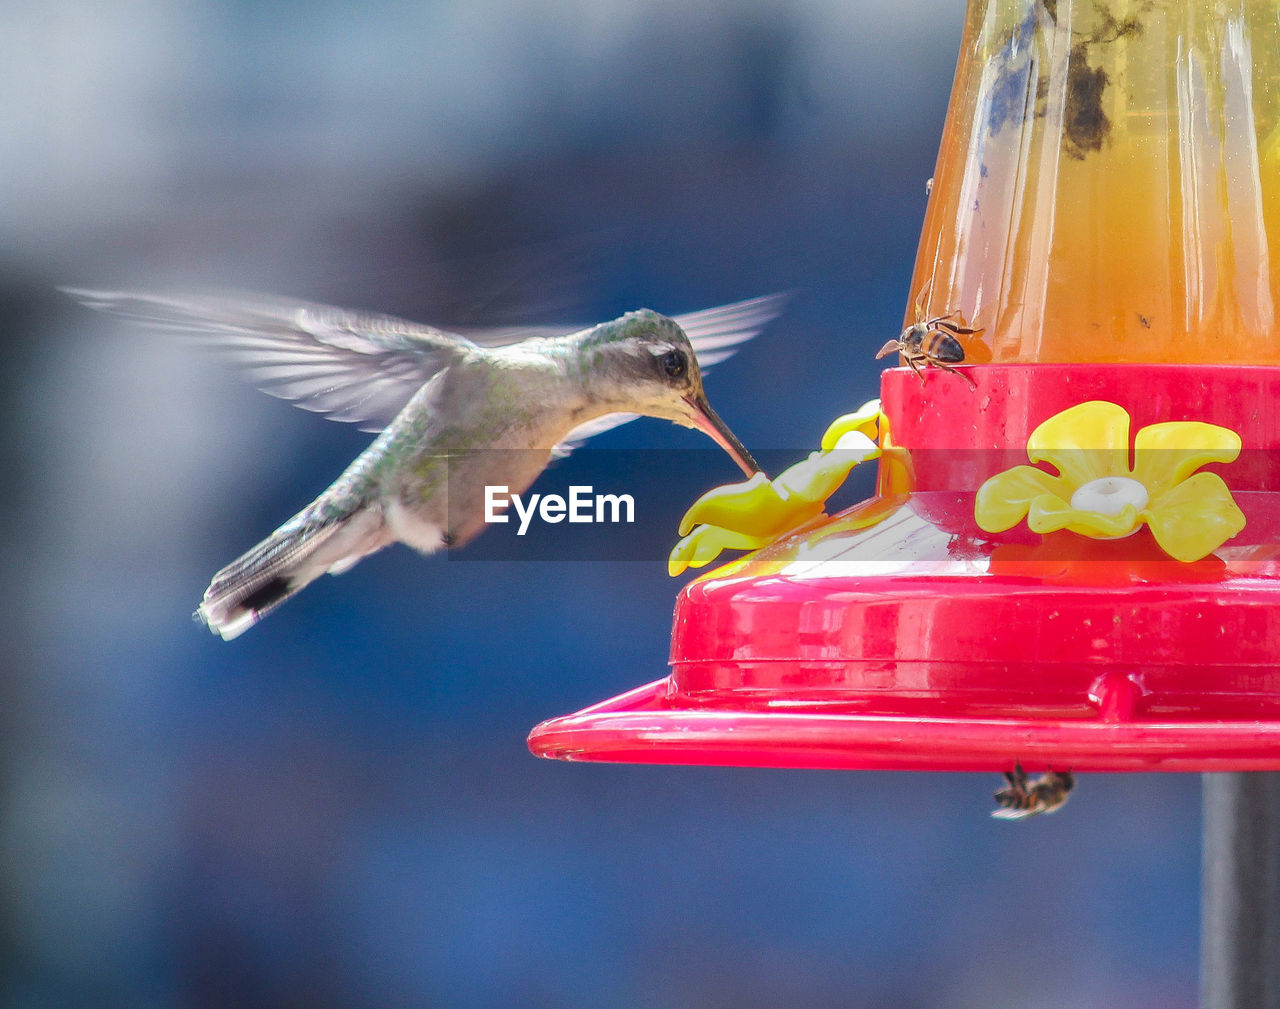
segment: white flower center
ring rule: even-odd
[[[1070,500],[1070,505],[1073,509],[1107,515],[1117,515],[1129,504],[1140,512],[1148,504],[1149,496],[1146,488],[1138,481],[1129,477],[1109,476],[1090,481],[1077,488]]]

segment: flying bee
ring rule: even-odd
[[[965,326],[958,310],[930,318],[926,317],[922,304],[925,293],[923,289],[915,302],[915,322],[901,332],[898,338],[886,342],[876,355],[876,360],[896,351],[901,354],[906,362],[923,382],[925,378],[920,365],[936,367],[958,375],[976,389],[976,383],[968,375],[958,371],[952,365],[964,363],[965,351],[955,336],[979,334],[984,330]]]
[[[1016,820],[1054,811],[1064,804],[1074,786],[1074,775],[1070,770],[1063,772],[1048,771],[1030,781],[1018,762],[1012,772],[1003,772],[1008,786],[995,792],[994,799],[1002,808],[993,811],[992,816],[999,819]]]

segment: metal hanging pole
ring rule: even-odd
[[[1267,1009],[1280,1006],[1280,772],[1202,774],[1203,839],[1201,935],[1201,1009]]]

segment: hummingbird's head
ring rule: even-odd
[[[761,468],[711,407],[705,394],[696,353],[686,334],[674,320],[650,310],[639,310],[600,326],[588,334],[584,349],[599,352],[591,369],[594,387],[622,411],[660,418],[704,431],[723,448],[749,477]]]

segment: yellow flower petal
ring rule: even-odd
[[[1030,467],[1017,467],[993,477],[980,488],[975,501],[975,518],[982,529],[994,533],[1012,527],[1025,513],[1029,529],[1044,534],[1064,529],[1093,538],[1125,537],[1146,521],[1159,547],[1176,559],[1187,563],[1203,558],[1242,529],[1246,521],[1224,482],[1215,474],[1195,472],[1201,465],[1234,461],[1241,450],[1241,438],[1230,429],[1199,422],[1164,422],[1141,429],[1135,437],[1133,471],[1128,465],[1128,414],[1119,405],[1103,401],[1090,401],[1064,411],[1041,424],[1028,441],[1028,457],[1034,462],[1048,462],[1057,467],[1061,476],[1052,478]],[[1083,494],[1084,486],[1105,479],[1113,497],[1116,484],[1135,490],[1133,499],[1114,515],[1072,506],[1071,502],[1104,506]]]
[[[878,457],[881,453],[877,445],[860,432],[851,430],[842,435],[834,449],[827,451],[811,453],[808,458],[794,465],[775,478],[773,485],[782,498],[799,503],[823,503],[843,484],[852,468],[864,461]]]
[[[723,549],[748,550],[757,549],[771,541],[772,537],[755,537],[708,525],[701,525],[679,541],[671,551],[668,561],[669,576],[676,577],[689,567],[700,568],[714,560]]]
[[[980,528],[991,533],[1001,532],[1013,527],[1026,516],[1031,502],[1041,496],[1048,495],[1069,499],[1073,488],[1064,480],[1031,466],[1018,466],[994,476],[985,481],[977,492],[974,509],[975,519]]]
[[[758,472],[747,480],[714,488],[701,495],[682,517],[679,527],[680,535],[685,535],[698,524],[706,524],[758,534],[777,524],[788,510],[788,505],[778,494],[765,474]]]
[[[1121,406],[1105,401],[1088,401],[1068,409],[1044,421],[1032,433],[1028,441],[1028,457],[1033,463],[1047,461],[1058,469],[1062,477],[1075,487],[1104,476],[1129,474],[1129,415]]]
[[[1153,499],[1173,488],[1203,465],[1213,462],[1230,462],[1236,459],[1241,449],[1241,437],[1235,432],[1220,426],[1199,422],[1164,422],[1140,429],[1135,436],[1135,459],[1133,477],[1145,485]]]
[[[907,450],[894,447],[885,447],[884,443],[886,436],[882,429],[881,444],[882,444],[876,492],[882,496],[896,496],[908,494],[915,489],[916,482],[913,462]]]
[[[1214,473],[1196,473],[1152,501],[1145,511],[1144,516],[1158,544],[1176,560],[1188,562],[1198,560],[1206,556],[1245,527],[1245,519],[1222,479]]]
[[[1042,534],[1064,529],[1093,538],[1119,538],[1127,535],[1136,529],[1140,521],[1140,512],[1131,505],[1126,505],[1116,514],[1108,515],[1097,512],[1075,509],[1056,495],[1044,495],[1032,501],[1028,510],[1027,524],[1032,531]]]
[[[808,458],[790,468],[771,481],[762,473],[757,473],[747,480],[715,488],[703,494],[683,515],[679,528],[681,535],[687,535],[696,525],[705,524],[755,537],[775,538],[821,513],[825,502],[847,478],[850,470],[859,463],[879,456],[881,450],[863,431],[868,428],[874,436],[879,407],[878,401],[874,401],[834,423],[823,438],[825,443],[833,432],[838,432],[831,450],[811,453]]]
[[[865,403],[853,412],[837,418],[828,428],[822,437],[820,444],[824,452],[833,449],[842,436],[851,431],[857,431],[874,441],[877,437],[878,429],[881,413],[881,401],[877,399]]]

